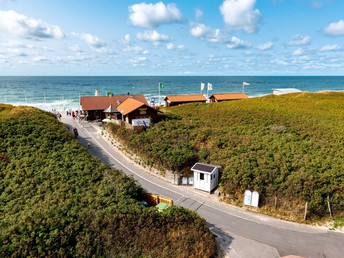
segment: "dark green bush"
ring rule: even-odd
[[[0,105],[0,257],[103,257],[209,257],[214,255],[216,247],[213,237],[205,225],[205,221],[192,212],[178,207],[173,207],[165,213],[160,213],[154,208],[145,208],[140,205],[144,191],[133,179],[100,163],[98,159],[94,158],[76,141],[66,127],[49,114],[33,108]]]

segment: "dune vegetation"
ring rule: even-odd
[[[340,221],[344,218],[344,93],[302,93],[278,96],[273,95],[237,101],[206,104],[190,104],[164,109],[161,121],[140,134],[126,131],[114,125],[109,125],[109,131],[132,150],[146,160],[146,165],[170,170],[188,175],[193,164],[198,161],[222,166],[220,190],[225,196],[225,201],[242,206],[244,189],[259,191],[260,197],[260,211],[292,220],[303,220],[305,206],[307,202],[307,218],[325,220],[332,216]]]
[[[206,257],[213,257],[216,251],[214,237],[206,226],[206,222],[195,213],[180,207],[172,207],[161,213],[153,207],[146,208],[140,204],[144,191],[134,180],[117,170],[111,169],[89,154],[73,137],[66,127],[50,114],[30,107],[15,107],[8,105],[0,105],[0,257],[7,257]]]

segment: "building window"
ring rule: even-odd
[[[204,180],[204,173],[200,173],[200,180]]]

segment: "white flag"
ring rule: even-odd
[[[243,82],[243,86],[249,86],[250,84],[251,83]]]
[[[201,83],[201,91],[203,91],[205,86],[205,83]]]
[[[212,84],[208,82],[207,87],[208,87],[208,91],[213,89],[213,85]]]

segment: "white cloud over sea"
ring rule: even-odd
[[[22,14],[20,14],[12,10],[6,11],[0,10],[0,29],[5,33],[12,37],[21,37],[31,39],[45,39],[50,38],[61,39],[65,36],[59,26],[49,24],[41,19],[36,19],[28,17]]]
[[[154,31],[146,31],[137,33],[137,38],[142,41],[157,42],[161,42],[170,40],[169,36],[167,35],[158,33],[156,30],[152,30]]]
[[[261,18],[261,14],[259,10],[255,8],[256,0],[225,0],[220,7],[220,11],[223,16],[224,22],[228,25],[234,29],[241,29],[248,33],[255,32],[258,28],[259,23]]]
[[[181,12],[178,8],[176,4],[170,3],[172,4],[164,4],[163,2],[159,2],[155,4],[143,2],[129,6],[129,19],[132,25],[144,28],[154,28],[160,25],[165,24],[183,22],[183,16]]]
[[[344,35],[344,20],[338,20],[340,21],[330,23],[324,30],[326,34],[334,36],[340,36]]]

